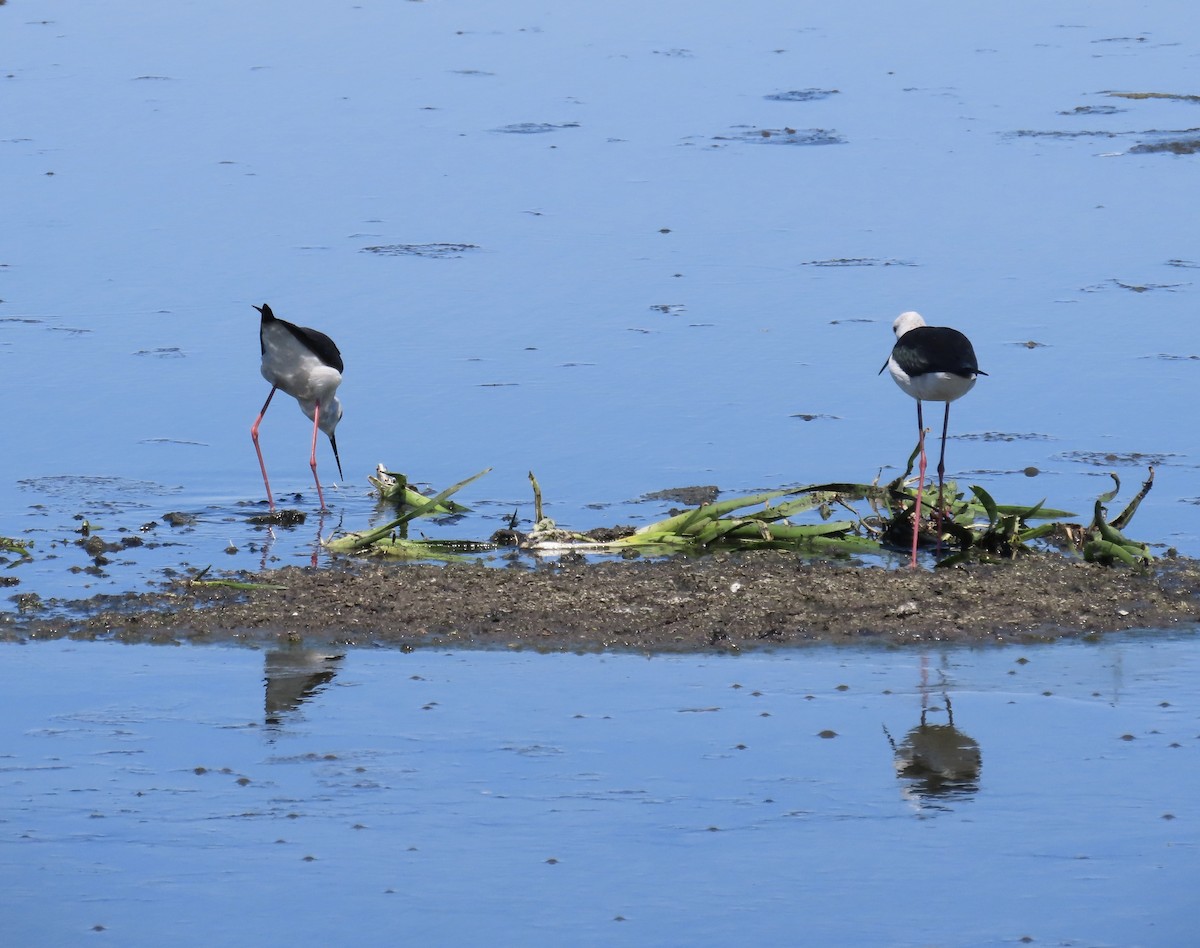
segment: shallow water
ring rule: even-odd
[[[950,474],[1010,502],[1049,501],[1086,517],[1115,469],[1131,494],[1152,460],[1159,476],[1130,533],[1200,556],[1195,429],[1167,406],[1190,403],[1197,386],[1193,210],[1194,155],[1137,152],[1140,144],[1187,139],[1199,113],[1188,99],[1111,97],[1110,91],[1189,93],[1197,54],[1192,5],[1017,4],[996,12],[932,3],[918,16],[888,4],[795,10],[772,3],[647,5],[620,0],[592,11],[531,2],[170,4],[148,16],[143,6],[61,0],[0,6],[7,242],[0,265],[0,357],[10,398],[0,533],[33,539],[37,558],[7,574],[43,596],[122,591],[175,571],[310,561],[329,530],[362,528],[376,514],[364,480],[378,462],[440,487],[492,465],[464,499],[479,513],[440,534],[485,539],[513,510],[532,516],[527,471],[537,472],[554,518],[575,529],[657,519],[668,505],[632,501],[664,487],[714,483],[730,494],[811,481],[868,480],[903,463],[914,441],[913,406],[878,369],[891,347],[890,321],[908,307],[968,332],[989,375],[951,413]],[[271,537],[245,522],[262,489],[247,429],[267,393],[258,371],[256,304],[267,300],[282,317],[330,332],[347,360],[339,443],[347,476],[331,518]],[[263,427],[267,463],[288,504],[314,510],[304,416],[284,399]],[[74,541],[83,516],[109,541],[143,537],[96,572]],[[162,526],[164,512],[196,514],[192,526]]]
[[[735,657],[349,651],[343,655],[59,642],[0,646],[7,739],[0,760],[0,883],[11,911],[0,913],[0,936],[6,944],[72,944],[99,929],[122,945],[227,943],[356,944],[647,944],[943,944],[1182,945],[1192,938],[1195,877],[1200,873],[1198,719],[1200,656],[1187,638],[1134,634],[1094,641],[1018,648],[883,651],[824,647]]]

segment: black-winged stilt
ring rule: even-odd
[[[928,326],[918,312],[908,311],[897,317],[893,325],[897,341],[888,360],[880,371],[887,369],[899,387],[917,400],[920,462],[918,487],[913,517],[912,566],[916,565],[921,506],[926,470],[925,433],[921,401],[941,401],[946,403],[938,469],[939,485],[937,508],[938,546],[941,542],[943,508],[944,460],[950,403],[970,391],[979,375],[987,374],[979,369],[973,346],[964,334],[953,328]]]
[[[325,334],[275,317],[269,305],[253,307],[260,312],[261,374],[273,387],[251,429],[251,433],[260,465],[271,511],[275,510],[273,498],[259,442],[258,429],[275,392],[279,389],[297,399],[301,409],[314,423],[310,463],[322,511],[326,508],[317,471],[316,451],[318,430],[326,433],[330,441],[341,480],[342,475],[334,431],[344,412],[335,392],[342,381],[343,360],[335,343]]]

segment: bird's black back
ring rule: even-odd
[[[281,325],[316,356],[324,364],[336,369],[339,373],[344,371],[344,364],[338,347],[329,336],[315,329],[298,326],[290,322],[275,317],[269,305],[264,303],[262,307],[255,306],[262,316],[260,327],[260,347],[265,353],[265,345],[262,340],[261,326],[271,322]]]
[[[966,377],[985,374],[979,370],[976,356],[972,344],[964,334],[954,328],[921,326],[908,331],[897,341],[893,350],[893,357],[909,377],[941,372]]]

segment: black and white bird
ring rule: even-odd
[[[305,415],[313,421],[313,436],[310,463],[322,511],[327,509],[317,471],[316,449],[318,430],[327,434],[332,447],[340,478],[342,474],[334,432],[344,413],[336,392],[342,380],[343,362],[339,349],[328,335],[313,329],[299,326],[276,317],[266,303],[254,307],[260,314],[261,374],[273,387],[251,429],[251,433],[260,465],[271,511],[275,509],[273,498],[259,442],[259,427],[276,390],[282,390],[296,399]]]
[[[880,371],[887,369],[899,387],[917,401],[920,461],[919,480],[913,519],[912,566],[916,564],[921,505],[926,469],[925,434],[922,411],[922,401],[940,401],[946,403],[938,469],[939,485],[937,509],[937,530],[939,546],[941,541],[943,509],[944,461],[950,403],[966,394],[974,387],[978,376],[987,374],[979,369],[973,346],[963,333],[953,328],[928,326],[918,312],[908,311],[897,317],[892,326],[897,340],[888,360]]]

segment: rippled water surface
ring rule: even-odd
[[[56,642],[0,646],[6,738],[0,760],[0,886],[6,894],[0,936],[6,945],[76,944],[95,931],[118,944],[258,944],[798,944],[981,945],[1183,945],[1194,931],[1194,883],[1200,868],[1198,654],[1189,640],[1132,635],[1100,641],[1020,648],[887,651],[821,648],[727,658],[353,651],[318,653]]]
[[[441,533],[483,540],[512,512],[532,516],[527,471],[538,473],[552,517],[573,529],[658,519],[668,504],[636,500],[662,488],[713,483],[729,495],[790,484],[869,479],[902,465],[914,441],[913,403],[877,372],[891,347],[891,319],[909,307],[968,332],[989,375],[951,413],[950,474],[1010,502],[1048,501],[1089,518],[1093,500],[1119,472],[1128,498],[1153,463],[1158,478],[1130,533],[1200,555],[1195,426],[1170,406],[1191,404],[1198,384],[1194,179],[1196,16],[1190,4],[1020,3],[991,11],[937,3],[923,8],[612,2],[593,9],[532,2],[209,3],[145,9],[141,4],[14,2],[0,8],[6,239],[0,264],[0,353],[9,395],[0,533],[34,540],[37,559],[7,574],[41,596],[120,591],[175,571],[309,561],[331,530],[363,528],[376,514],[365,480],[378,462],[440,487],[492,466],[464,498],[477,513]],[[247,523],[263,492],[247,430],[268,391],[258,372],[257,313],[264,299],[284,318],[326,330],[346,357],[340,446],[347,477],[330,517],[272,537]],[[289,505],[314,511],[305,418],[284,398],[268,414],[262,437],[274,484]],[[81,517],[118,549],[101,566],[75,544]],[[322,474],[334,481],[332,458],[322,445]],[[168,511],[196,518],[168,527]]]

